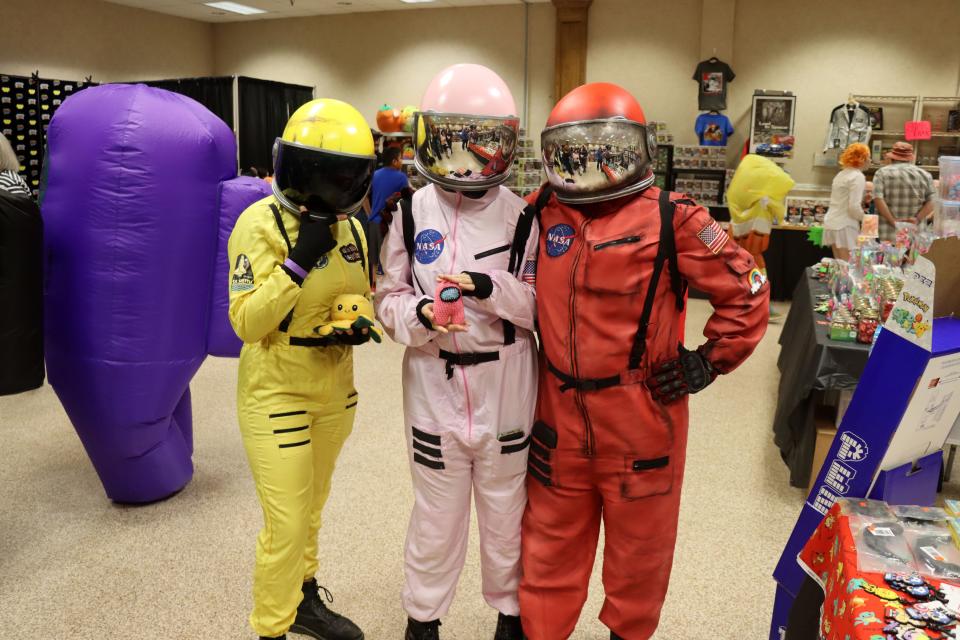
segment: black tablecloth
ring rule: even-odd
[[[779,340],[781,347],[778,365],[781,374],[777,407],[774,420],[774,440],[790,470],[791,486],[808,487],[816,437],[814,421],[815,397],[817,391],[854,389],[867,361],[870,346],[861,344],[835,341],[828,339],[829,327],[824,316],[814,312],[816,295],[827,293],[827,286],[811,278],[812,269],[807,269],[797,285],[793,295],[793,301]]]
[[[771,284],[771,299],[776,300],[789,300],[798,284],[804,277],[809,266],[820,262],[821,258],[832,256],[830,248],[817,247],[808,240],[808,229],[786,229],[774,227],[772,231],[768,250],[763,254],[766,262],[768,279]]]

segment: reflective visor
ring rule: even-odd
[[[352,213],[358,209],[369,189],[376,163],[375,156],[362,156],[336,152],[304,146],[278,139],[275,162],[275,189],[295,205],[303,205],[312,211],[320,213]]]
[[[644,189],[653,182],[650,170],[650,159],[655,152],[655,138],[645,125],[624,119],[577,121],[543,130],[541,140],[544,169],[560,200],[566,202],[593,202],[606,200]]]
[[[505,118],[426,112],[419,112],[415,126],[417,141],[415,160],[416,168],[425,178],[442,186],[456,190],[480,190],[501,184],[510,176],[518,139],[519,122],[518,118]]]

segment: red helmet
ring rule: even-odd
[[[556,191],[559,200],[570,203],[583,203],[607,200],[647,189],[655,180],[649,164],[656,151],[655,131],[648,128],[642,107],[631,94],[621,87],[610,83],[590,83],[574,89],[561,99],[551,112],[541,138],[544,167],[549,181]]]

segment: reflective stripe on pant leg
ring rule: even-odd
[[[427,621],[443,617],[449,609],[465,559],[469,529],[471,481],[471,456],[451,432],[418,425],[415,439],[412,427],[407,427],[407,442],[414,488],[415,500],[407,533],[404,570],[405,582],[402,598],[403,606],[408,615],[416,620]]]
[[[305,547],[304,581],[314,577],[318,569],[318,533],[322,523],[322,511],[331,489],[331,481],[337,459],[343,446],[353,429],[358,397],[355,392],[351,392],[331,406],[326,414],[317,416],[312,425],[314,473],[314,487],[309,526],[306,536]]]
[[[304,542],[308,524],[313,478],[312,443],[298,444],[310,439],[302,435],[309,432],[309,415],[289,407],[275,409],[277,413],[294,413],[273,419],[266,415],[240,410],[239,415],[241,433],[264,516],[264,526],[257,538],[254,580],[254,606],[249,622],[257,634],[272,637],[285,633],[294,620],[296,609],[302,597],[301,590],[303,571]]]
[[[592,485],[588,461],[584,459],[573,465],[566,465],[563,470],[564,486],[546,487],[529,475],[527,481],[528,500],[522,523],[522,576],[519,594],[520,608],[524,631],[529,640],[564,640],[573,632],[585,601],[595,556],[600,524],[600,496]]]

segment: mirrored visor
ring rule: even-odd
[[[646,126],[627,120],[591,120],[560,125],[544,130],[541,139],[543,163],[547,177],[561,198],[573,201],[603,200],[607,196],[621,195],[631,186],[642,182],[649,175],[651,154],[655,151]]]
[[[482,190],[502,183],[509,177],[517,146],[519,123],[518,118],[499,118],[467,115],[420,112],[417,116],[416,129],[417,133],[415,163],[418,170],[424,177],[442,186],[457,190]]]

